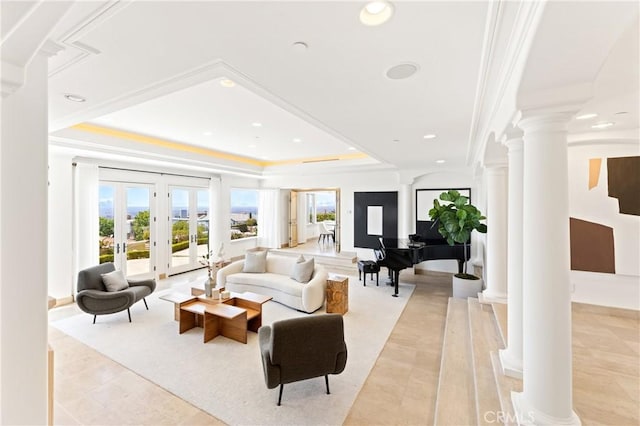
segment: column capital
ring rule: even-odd
[[[566,131],[568,123],[578,110],[578,109],[571,108],[570,110],[561,111],[545,110],[537,110],[524,112],[521,116],[517,124],[517,125],[525,134],[527,133],[539,131]]]

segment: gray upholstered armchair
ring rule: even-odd
[[[323,314],[289,319],[274,322],[271,326],[264,326],[259,329],[259,341],[265,380],[268,389],[272,389],[280,385],[278,404],[280,406],[284,384],[311,378],[324,376],[328,395],[329,392],[328,374],[339,374],[344,370],[347,358],[347,350],[344,338],[343,317],[337,314]]]
[[[96,316],[99,315],[109,314],[127,310],[129,318],[129,322],[131,322],[131,317],[129,309],[133,304],[142,299],[148,311],[148,306],[144,298],[152,293],[155,289],[156,285],[155,280],[151,279],[143,280],[127,280],[129,287],[125,289],[117,291],[107,291],[101,275],[115,271],[115,267],[113,263],[104,263],[97,266],[91,267],[78,272],[76,301],[78,306],[85,312],[94,315],[93,322],[95,324]]]

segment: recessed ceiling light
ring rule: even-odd
[[[251,125],[254,127],[262,127],[262,123],[258,122],[253,122]]]
[[[361,11],[359,17],[362,24],[369,26],[375,26],[383,24],[390,19],[393,14],[393,7],[388,1],[371,1],[364,6]]]
[[[211,131],[207,131],[202,133],[204,134],[202,135],[207,136],[211,136],[213,133]]]
[[[445,160],[441,159],[437,160],[436,159],[436,163],[441,164],[445,163]]]
[[[78,95],[70,94],[65,94],[64,97],[68,100],[73,102],[77,102],[79,103],[87,101],[85,100],[87,99],[83,97]]]
[[[593,118],[597,117],[597,114],[593,113],[586,113],[588,114],[583,114],[575,117],[577,121],[578,120],[584,120]]]
[[[591,126],[592,128],[597,129],[604,129],[612,126],[615,124],[612,122],[603,122],[601,123],[595,124]]]
[[[295,143],[300,143],[301,141],[301,139],[299,138],[294,138],[293,141]]]
[[[405,79],[410,77],[418,71],[419,67],[417,64],[411,63],[403,63],[398,65],[394,66],[387,70],[386,75],[388,78],[396,80],[397,79]]]
[[[354,147],[348,147],[348,150],[354,151],[357,149]]]
[[[434,134],[426,134],[422,137],[425,139],[432,139],[436,138],[436,135]]]
[[[626,111],[619,111],[621,112],[617,112],[613,115],[621,115],[629,113]]]
[[[393,142],[398,143],[401,141],[398,139],[394,139]]]
[[[236,84],[233,80],[229,79],[223,79],[221,80],[220,81],[220,85],[227,88],[231,88],[235,86]]]
[[[295,41],[292,45],[292,49],[297,53],[304,53],[308,49],[308,45],[304,42],[300,41],[296,42]]]

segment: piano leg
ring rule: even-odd
[[[393,276],[394,288],[394,294],[392,294],[392,297],[398,297],[398,291],[399,275],[400,271],[398,270],[394,270],[393,272],[394,278]]]

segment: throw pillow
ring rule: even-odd
[[[116,270],[109,273],[101,274],[102,279],[105,286],[108,292],[114,292],[126,289],[129,285],[126,279],[123,274],[121,270]]]
[[[243,272],[248,273],[262,273],[266,272],[266,263],[267,251],[249,251],[246,252],[244,264],[243,268]]]
[[[291,278],[299,282],[304,283],[309,282],[312,276],[315,267],[314,262],[314,258],[301,262],[295,264],[293,273]]]

